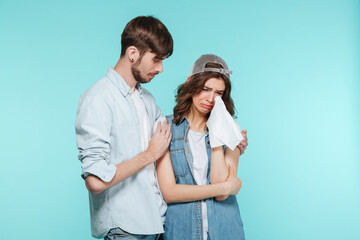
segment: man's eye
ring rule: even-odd
[[[208,91],[208,89],[207,88],[203,88],[203,91]]]

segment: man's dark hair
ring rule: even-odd
[[[173,40],[171,35],[165,25],[159,20],[151,16],[140,16],[131,20],[126,26],[122,34],[121,39],[121,57],[125,55],[126,49],[131,46],[135,46],[139,51],[141,57],[146,51],[150,51],[155,54],[157,58],[162,59],[169,57],[173,51]]]

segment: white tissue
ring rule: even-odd
[[[239,124],[237,124],[227,110],[225,105],[221,98],[218,95],[215,99],[215,104],[210,114],[210,116],[207,122],[207,126],[209,130],[209,135],[211,148],[220,146],[225,145],[233,151],[243,138]]]

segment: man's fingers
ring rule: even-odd
[[[247,146],[248,144],[247,139],[243,139],[240,143],[239,145]]]
[[[161,131],[161,124],[160,120],[157,124],[157,125],[154,135],[156,133],[160,133]]]
[[[166,126],[166,131],[169,132],[171,132],[171,124],[166,124],[165,128]]]
[[[247,130],[243,130],[241,133],[245,140],[246,139],[247,141]]]
[[[166,131],[167,137],[170,136],[171,136],[171,124],[167,124]]]
[[[167,144],[168,146],[171,140],[171,136],[172,138],[171,130],[167,140]]]
[[[240,147],[240,155],[244,154],[244,148],[242,147]]]
[[[162,132],[166,133],[168,127],[167,120],[164,120],[162,124]]]

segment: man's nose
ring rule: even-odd
[[[155,69],[158,73],[162,73],[163,71],[163,64],[161,60],[160,62],[158,62],[155,68]]]

